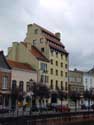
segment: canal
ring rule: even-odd
[[[85,122],[81,122],[77,123],[78,122],[74,123],[70,123],[66,125],[94,125],[94,121],[83,121]]]

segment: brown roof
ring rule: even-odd
[[[58,51],[63,52],[66,54],[68,54],[68,52],[64,49],[65,47],[60,41],[60,40],[55,34],[40,26],[36,24],[34,25],[38,26],[40,29],[41,27],[41,29],[43,33],[43,34],[48,41],[50,42],[49,45],[50,47]]]
[[[15,61],[11,60],[7,60],[9,65],[10,65],[11,68],[16,68],[21,69],[34,71],[34,70],[30,65],[26,63],[22,63]]]
[[[39,51],[36,47],[32,46],[31,50],[29,50],[37,59],[48,62],[50,61]],[[27,47],[27,43],[21,42],[25,47]]]
[[[49,62],[49,61],[38,49],[34,46],[32,46],[31,52],[36,58],[40,60]]]
[[[58,40],[53,37],[50,36],[46,34],[44,34],[44,35],[47,40],[52,42],[63,47],[65,46]]]
[[[66,54],[68,54],[68,52],[61,46],[56,45],[50,42],[49,45],[50,47],[60,52],[62,52]]]

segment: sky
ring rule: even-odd
[[[94,20],[94,0],[0,0],[0,50],[4,50],[5,54],[7,54],[7,47],[12,46],[12,42],[17,41],[23,41],[26,35],[27,29],[27,25],[29,24],[36,23],[46,28],[52,32],[54,33],[57,32],[61,32],[62,42],[65,45],[66,49],[69,53],[69,59],[70,67],[71,69],[76,68],[82,70],[89,70],[93,67],[94,67]]]

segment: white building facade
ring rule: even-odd
[[[83,80],[84,90],[89,90],[94,89],[94,75],[92,73],[88,72],[84,72],[83,75]]]

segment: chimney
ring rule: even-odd
[[[55,36],[60,39],[61,37],[61,36],[60,32],[56,32],[58,33],[55,33]]]

